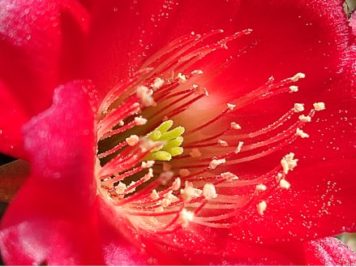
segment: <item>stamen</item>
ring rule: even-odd
[[[208,183],[204,185],[203,190],[203,196],[208,200],[212,199],[217,198],[218,194],[217,196],[216,190],[214,185],[210,183]]]
[[[317,102],[313,104],[314,109],[317,111],[321,111],[326,109],[325,104],[324,102]]]
[[[304,104],[299,103],[295,103],[294,106],[294,111],[297,113],[305,111],[304,110]]]
[[[136,135],[131,135],[130,137],[126,138],[126,141],[129,146],[135,146],[139,141],[139,137]]]
[[[301,137],[302,138],[309,138],[309,135],[302,130],[298,128],[296,130],[296,135]]]
[[[262,184],[258,184],[257,186],[256,184],[256,190],[261,191],[266,191],[267,189],[266,185]]]
[[[241,126],[235,122],[231,122],[231,124],[230,124],[232,129],[239,130],[241,129]]]
[[[279,186],[284,189],[289,189],[290,187],[291,186],[289,182],[284,179],[281,179],[279,183]]]
[[[227,161],[224,159],[213,159],[209,164],[209,168],[211,169],[215,169],[220,165],[225,163]]]
[[[311,122],[311,117],[310,116],[306,116],[302,114],[302,115],[299,116],[299,120],[303,122]]]
[[[298,159],[294,159],[295,154],[294,153],[290,153],[288,154],[282,158],[281,163],[282,169],[283,167],[283,172],[286,174],[288,174],[288,172],[293,170],[297,165]]]
[[[183,227],[187,227],[191,221],[192,222],[194,219],[194,213],[190,211],[189,211],[184,208],[180,213],[180,214],[179,218]]]
[[[257,211],[259,215],[263,216],[265,211],[266,211],[267,207],[267,203],[264,201],[262,201],[258,203],[257,206]]]

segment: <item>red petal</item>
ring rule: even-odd
[[[310,89],[325,83],[330,74],[334,74],[343,64],[342,60],[345,48],[349,40],[349,32],[344,14],[341,7],[341,2],[336,0],[326,2],[317,0],[311,1],[264,1],[263,5],[258,1],[211,1],[207,4],[199,1],[180,1],[168,3],[161,1],[140,2],[111,0],[113,1],[95,1],[92,9],[94,26],[91,33],[91,50],[88,65],[95,80],[107,90],[120,80],[139,67],[140,63],[152,53],[160,49],[171,40],[191,32],[205,33],[218,28],[224,29],[229,33],[248,28],[252,28],[254,32],[248,41],[250,45],[255,40],[256,46],[248,49],[248,53],[238,58],[209,89],[221,92],[241,95],[243,91],[250,90],[263,82],[271,75],[281,78],[302,71],[307,73],[309,78],[308,84]],[[221,63],[222,57],[213,58],[212,68]],[[230,55],[237,51],[235,46],[229,50]],[[97,66],[101,66],[99,72]]]
[[[0,114],[1,112],[0,121],[0,152],[16,157],[21,157],[23,158],[25,154],[23,146],[23,142],[22,137],[21,128],[27,119],[27,116],[20,104],[17,100],[10,92],[5,86],[4,84],[0,82]]]
[[[355,177],[356,173],[354,166],[355,162],[353,148],[355,144],[354,134],[355,112],[356,104],[346,103],[341,107],[330,102],[329,109],[317,115],[319,118],[305,129],[310,134],[310,138],[306,140],[301,140],[274,156],[267,159],[277,165],[284,153],[294,152],[299,160],[298,165],[295,170],[287,175],[287,179],[291,184],[291,189],[285,190],[280,188],[272,191],[266,199],[267,209],[264,216],[259,216],[256,212],[255,203],[236,219],[237,226],[234,233],[241,238],[257,241],[263,240],[272,243],[281,241],[302,240],[311,239],[339,233],[345,231],[356,231],[356,215],[354,211],[354,193],[356,189]],[[258,163],[254,162],[259,168]]]
[[[1,15],[0,20],[1,25],[0,34],[0,77],[7,85],[12,95],[29,115],[37,113],[50,105],[53,90],[59,81],[75,77],[76,69],[82,49],[82,38],[87,22],[85,10],[75,1],[61,1],[53,0],[41,1],[35,0],[29,1],[25,0],[15,1],[4,0],[0,2]]]
[[[353,266],[356,264],[356,253],[352,251],[344,244],[340,241],[335,238],[325,238],[320,240],[310,241],[304,245],[305,253],[305,258],[306,264],[311,265],[330,265]]]
[[[98,199],[98,211],[100,215],[98,217],[98,227],[101,243],[102,241],[102,246],[104,261],[106,265],[145,265],[149,263],[152,255],[148,254],[141,241],[137,239],[138,234],[137,229],[133,229],[128,221],[120,215],[112,204],[105,203],[104,199]]]
[[[5,215],[2,224],[0,247],[5,261],[10,264],[70,264],[101,263],[101,256],[98,247],[98,238],[95,231],[93,231],[96,213],[94,207],[96,196],[96,186],[94,178],[94,155],[95,151],[94,120],[94,114],[87,95],[82,91],[90,89],[91,85],[79,82],[75,82],[57,88],[54,98],[54,102],[51,108],[31,120],[25,127],[25,146],[30,156],[30,161],[32,168],[31,177],[27,181]]]

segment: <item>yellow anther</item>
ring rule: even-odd
[[[173,121],[171,120],[167,120],[160,124],[160,126],[159,126],[154,130],[160,131],[162,133],[167,132],[173,125]]]
[[[167,151],[173,156],[171,157],[177,156],[183,154],[184,151],[182,147],[172,147],[174,148],[171,148]]]
[[[160,140],[160,139],[162,135],[162,133],[160,131],[156,130],[155,130],[149,134],[149,138],[153,141],[157,141]]]
[[[164,151],[156,151],[151,154],[151,157],[155,160],[166,161],[170,161],[172,159],[172,155],[168,152]]]
[[[161,140],[167,140],[167,141],[175,139],[180,136],[184,133],[185,129],[185,128],[180,126],[175,128],[174,129],[167,132],[163,133],[160,139]]]
[[[164,149],[167,149],[181,146],[183,142],[184,138],[183,140],[183,137],[180,136],[175,139],[170,141],[165,144]]]
[[[179,126],[175,128],[171,129],[173,125],[173,120],[167,120],[157,127],[157,128],[147,135],[149,139],[153,141],[162,142],[164,145],[158,149],[151,152],[149,159],[155,160],[166,161],[171,161],[172,157],[177,156],[183,154],[184,150],[181,146],[184,140],[185,139],[181,136],[184,132],[186,128]]]

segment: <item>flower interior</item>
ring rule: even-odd
[[[193,66],[205,66],[201,63],[209,55],[229,48],[228,44],[253,33],[249,28],[226,37],[221,29],[200,35],[193,33],[175,40],[149,58],[132,78],[118,85],[110,91],[104,99],[99,110],[97,128],[98,149],[96,175],[99,195],[131,223],[134,227],[148,231],[167,233],[183,227],[196,224],[216,228],[227,228],[231,226],[231,219],[248,205],[254,205],[256,213],[263,217],[268,207],[268,195],[275,190],[292,190],[287,175],[297,167],[298,160],[295,154],[291,151],[274,163],[274,167],[260,175],[248,175],[239,172],[240,166],[262,159],[292,144],[298,138],[310,137],[303,129],[305,125],[312,122],[316,112],[325,109],[324,102],[317,102],[307,111],[302,103],[296,103],[275,121],[266,121],[265,127],[251,132],[242,131],[244,126],[234,119],[234,114],[242,108],[271,97],[298,92],[297,81],[306,77],[304,73],[298,73],[282,80],[276,80],[272,77],[259,87],[223,105],[215,105],[209,97],[209,89],[205,85],[208,78],[203,69],[194,69]],[[209,113],[200,113],[196,107],[210,102]]]

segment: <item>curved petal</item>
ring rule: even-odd
[[[76,76],[77,68],[83,45],[83,36],[88,23],[87,13],[76,1],[62,1],[52,0],[40,1],[36,0],[26,1],[12,1],[6,0],[0,2],[0,77],[10,91],[12,97],[17,100],[29,115],[36,114],[49,106],[54,88],[62,81]]]
[[[89,90],[93,85],[82,82],[74,82],[58,87],[56,91],[53,104],[51,108],[32,119],[25,127],[25,146],[30,158],[31,170],[31,176],[26,182],[9,208],[2,221],[0,237],[0,246],[5,261],[9,264],[78,264],[101,263],[102,259],[98,244],[98,238],[94,227],[96,219],[94,206],[96,197],[96,186],[94,176],[94,157],[95,149],[94,120],[94,113],[88,97],[84,90]]]
[[[352,251],[340,241],[335,238],[325,238],[320,240],[310,241],[304,245],[305,254],[305,258],[306,264],[311,265],[330,265],[353,266],[356,264],[356,253]]]

